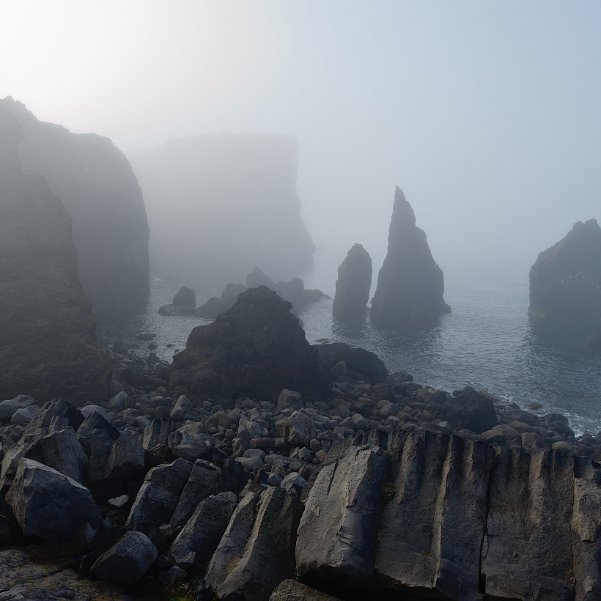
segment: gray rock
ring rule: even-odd
[[[172,463],[158,466],[149,470],[132,506],[125,525],[129,529],[145,533],[158,546],[161,539],[159,528],[162,524],[169,523],[192,468],[192,464],[182,459],[178,459]]]
[[[372,280],[372,261],[368,252],[359,244],[354,244],[341,264],[338,269],[338,278],[336,284],[336,292],[333,305],[333,315],[336,320],[350,324],[361,324],[365,319],[367,306]]]
[[[105,419],[110,422],[109,416],[105,408],[99,405],[90,404],[81,408],[80,410],[85,419],[94,413],[98,413]]]
[[[68,427],[64,429],[50,433],[31,444],[24,454],[26,458],[35,460],[52,468],[80,483],[84,482],[86,474],[87,457],[72,428]]]
[[[158,552],[150,539],[141,532],[130,531],[125,533],[119,541],[97,559],[91,568],[94,575],[101,579],[109,580],[129,586],[133,585],[140,581],[150,569],[158,557]]]
[[[210,436],[203,431],[202,424],[192,422],[183,426],[169,435],[168,442],[170,448],[174,455],[191,461],[204,458],[208,455],[211,445]]]
[[[192,406],[189,400],[185,395],[181,395],[176,402],[173,408],[170,413],[170,418],[175,421],[181,421],[185,419]]]
[[[24,426],[28,425],[32,420],[35,414],[32,408],[20,408],[15,411],[10,420],[12,424]]]
[[[237,503],[237,496],[231,492],[223,492],[208,497],[200,502],[191,516],[170,547],[169,554],[169,559],[179,566],[187,570],[203,571],[216,549],[227,526]]]
[[[144,450],[137,436],[125,431],[120,433],[119,437],[114,443],[106,465],[104,475],[106,479],[132,479],[139,478],[144,474],[145,462]]]
[[[71,539],[80,531],[87,526],[97,529],[101,526],[102,518],[89,490],[70,478],[49,467],[30,459],[23,459],[20,463],[13,483],[6,498],[25,536],[33,536],[52,541],[66,541]]]
[[[344,457],[322,468],[307,498],[303,515],[298,530],[298,538],[296,544],[296,562],[297,572],[302,578],[316,582],[322,579],[328,580],[329,574],[348,583],[369,583],[373,580],[375,547],[378,520],[382,502],[382,487],[387,467],[387,459],[382,449],[370,446],[351,447]]]
[[[114,442],[119,438],[119,432],[104,418],[100,412],[94,411],[86,418],[77,431],[77,438],[88,458],[88,478],[90,482],[97,482],[104,479],[106,466],[112,451]]]
[[[278,408],[286,409],[284,408],[302,409],[304,405],[302,398],[302,396],[299,392],[286,389],[283,389],[280,393],[277,400],[277,404]]]
[[[283,489],[273,487],[265,490],[261,494],[251,493],[244,497],[236,509],[207,570],[206,581],[220,599],[243,599],[247,601],[262,601],[268,598],[272,591],[281,581],[294,576],[294,545],[298,523],[302,507],[297,495],[289,493]]]

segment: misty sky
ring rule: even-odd
[[[0,96],[10,95],[24,102],[41,119],[60,123],[77,132],[93,131],[109,136],[130,156],[170,138],[209,132],[291,133],[299,138],[300,161],[298,186],[308,230],[319,245],[345,248],[359,240],[377,257],[384,252],[395,184],[403,188],[442,268],[454,269],[491,260],[497,265],[518,266],[524,275],[538,252],[563,236],[576,220],[601,216],[601,3],[597,1],[458,1],[247,0],[237,1],[160,0],[0,0]]]

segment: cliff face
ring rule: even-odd
[[[277,279],[286,279],[311,265],[314,247],[300,216],[300,202],[296,189],[297,167],[297,147],[294,139],[282,136],[236,135],[206,135],[171,142],[134,160],[133,165],[144,191],[153,235],[151,242],[151,258],[153,269],[158,275],[190,282],[205,290],[218,290],[230,282],[243,281],[245,275],[258,265]]]
[[[78,401],[102,399],[107,392],[109,361],[95,344],[95,321],[91,308],[82,291],[77,274],[77,254],[72,241],[71,221],[60,201],[40,176],[25,175],[21,170],[18,155],[18,145],[23,136],[22,128],[16,119],[0,105],[0,398],[9,398],[19,393],[29,393],[42,400],[62,396]]]
[[[568,599],[587,601],[601,598],[601,579],[596,558],[601,550],[598,511],[601,501],[598,468],[587,458],[576,458],[566,451],[505,449],[495,452],[483,442],[468,441],[452,435],[405,431],[389,437],[383,444],[350,447],[346,454],[322,468],[310,492],[300,524],[296,546],[296,569],[302,579],[336,594],[366,591],[376,598],[438,598],[456,601],[500,599],[562,601]]]
[[[580,222],[576,223],[566,237],[539,255],[530,272],[530,316],[536,328],[546,333],[557,334],[568,339],[584,341],[588,339],[593,343],[596,336],[601,344],[601,229],[596,220],[592,219],[584,223]]]
[[[48,183],[52,192],[60,198],[73,223],[73,240],[78,252],[78,273],[84,292],[93,305],[96,315],[103,320],[114,320],[128,315],[144,307],[149,294],[148,227],[141,190],[126,158],[107,138],[91,134],[73,134],[61,126],[41,122],[20,103],[8,98],[0,101],[0,105],[20,122],[24,135],[18,152],[25,173],[41,174]]]
[[[416,227],[414,211],[401,190],[396,188],[393,213],[390,227],[387,256],[379,273],[377,287],[372,303],[371,320],[378,327],[399,330],[426,327],[433,324],[440,315],[449,312],[451,308],[443,301],[444,279],[442,271],[433,259],[424,231]]]

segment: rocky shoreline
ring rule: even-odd
[[[416,383],[408,373],[390,373],[374,354],[342,344],[307,345],[305,351],[314,355],[329,384],[326,392],[279,389],[276,394],[224,396],[216,389],[213,396],[174,393],[173,368],[148,353],[107,350],[113,365],[110,400],[77,408],[65,399],[40,405],[26,394],[0,403],[0,422],[2,507],[0,517],[0,599],[227,599],[262,600],[388,598],[598,600],[601,584],[595,558],[599,548],[601,435],[575,437],[564,415],[539,415],[469,387],[451,393]],[[255,318],[267,306],[274,324],[280,323],[280,308],[266,292],[248,292],[216,327],[236,327],[236,313]],[[264,337],[236,331],[250,348]],[[139,344],[147,346],[151,337],[141,334]]]

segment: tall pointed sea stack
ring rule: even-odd
[[[336,284],[336,293],[333,305],[333,315],[336,320],[350,324],[362,323],[365,318],[372,277],[372,261],[370,255],[361,244],[354,244],[341,264],[338,269],[338,278]]]
[[[371,309],[371,320],[377,327],[398,330],[404,330],[431,326],[441,314],[450,312],[450,308],[443,300],[444,286],[443,273],[433,258],[424,231],[416,227],[415,213],[401,190],[397,186],[395,194],[394,206],[389,233],[388,253],[378,276],[378,282]]]
[[[548,249],[540,253],[537,260],[530,270],[530,318],[536,330],[546,334],[555,335],[568,342],[587,342],[601,346],[601,228],[594,218],[584,223],[577,222],[567,236]]]
[[[77,254],[72,239],[71,221],[59,198],[53,195],[43,178],[22,173],[18,156],[18,146],[23,137],[23,131],[18,121],[0,105],[0,398],[10,398],[20,393],[29,393],[41,401],[62,396],[74,401],[104,400],[108,391],[108,379],[111,367],[108,359],[95,343],[95,321],[91,308],[82,291],[77,274]]]
[[[116,320],[144,308],[149,294],[149,269],[148,248],[149,232],[142,192],[127,159],[109,139],[95,134],[75,134],[58,125],[41,122],[21,103],[9,98],[0,101],[0,106],[20,123],[24,136],[19,148],[19,157],[25,174],[41,174],[48,183],[51,191],[60,198],[73,224],[73,238],[78,254],[78,273],[83,289],[97,316],[104,320]]]

